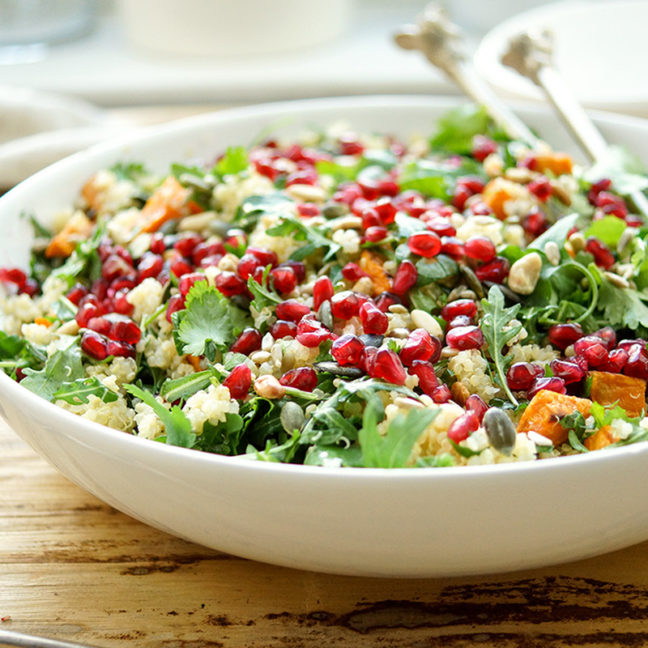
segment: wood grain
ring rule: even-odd
[[[596,647],[648,645],[648,543],[608,555],[563,566],[492,577],[427,580],[397,580],[336,577],[269,566],[215,552],[156,531],[112,509],[64,479],[7,428],[0,423],[0,615],[3,628],[107,647],[132,645],[147,648],[239,648],[333,646],[412,648],[482,646],[504,647],[577,646]]]

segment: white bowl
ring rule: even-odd
[[[648,538],[648,443],[572,457],[522,464],[436,469],[336,469],[262,463],[207,454],[144,440],[87,421],[52,405],[0,373],[0,413],[25,440],[70,479],[114,507],[157,528],[207,546],[244,557],[287,566],[343,574],[414,577],[465,575],[529,568],[581,558],[624,547]],[[0,199],[0,222],[5,235],[0,242],[0,264],[26,262],[29,239],[27,228],[19,223],[20,211],[33,211],[46,221],[51,212],[70,203],[89,174],[120,159],[139,160],[160,171],[170,162],[203,155],[209,158],[229,145],[249,142],[265,127],[294,117],[293,132],[302,124],[327,124],[343,117],[358,129],[387,131],[402,134],[432,131],[436,118],[458,100],[399,97],[370,97],[307,101],[246,108],[194,118],[74,155],[35,175]],[[596,121],[610,139],[648,157],[648,122],[600,114]],[[553,116],[537,108],[520,112],[540,132],[563,149],[567,143]]]

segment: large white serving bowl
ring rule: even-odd
[[[150,525],[195,542],[236,555],[286,566],[343,574],[415,577],[466,575],[529,568],[581,558],[624,547],[648,538],[648,443],[572,457],[526,463],[468,468],[420,469],[337,469],[271,464],[207,454],[145,440],[86,421],[52,405],[0,373],[0,413],[31,446],[71,480],[114,507]],[[387,131],[402,135],[431,132],[437,117],[459,100],[400,97],[370,97],[307,101],[246,108],[194,118],[75,155],[33,176],[0,199],[0,265],[26,263],[30,234],[18,215],[24,211],[35,212],[45,223],[54,211],[71,203],[90,174],[119,160],[140,160],[155,170],[165,170],[170,162],[204,156],[209,159],[228,145],[248,143],[267,126],[293,120],[292,131],[306,124],[326,125],[343,118],[362,131]],[[601,114],[596,120],[611,141],[626,145],[648,158],[648,122]],[[561,149],[569,145],[554,116],[539,109],[526,109],[520,114]]]

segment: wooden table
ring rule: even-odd
[[[396,580],[330,576],[270,566],[215,552],[156,531],[112,509],[66,480],[37,455],[4,424],[0,427],[0,628],[103,646],[127,646],[171,648],[351,647],[428,648],[483,647],[648,646],[648,543],[601,557],[561,566],[498,576],[450,579]]]

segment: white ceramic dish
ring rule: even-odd
[[[531,28],[548,28],[555,34],[555,62],[582,103],[589,107],[643,114],[648,110],[648,84],[641,82],[645,75],[644,65],[648,55],[648,40],[645,36],[645,25],[648,20],[648,4],[643,0],[607,0],[594,2],[580,1],[554,3],[516,15],[502,22],[484,37],[475,55],[475,63],[479,73],[496,88],[512,97],[528,99],[539,99],[543,96],[533,84],[500,62],[500,57],[511,37]]]
[[[201,453],[144,440],[86,421],[48,403],[0,373],[0,413],[21,436],[71,480],[118,509],[153,526],[204,545],[249,558],[287,566],[344,574],[425,577],[484,573],[534,567],[595,555],[648,539],[648,443],[606,451],[527,464],[435,469],[333,469],[262,463]],[[325,124],[344,118],[358,129],[391,131],[400,134],[431,131],[438,116],[458,100],[399,97],[369,97],[310,101],[253,107],[196,118],[155,129],[126,141],[101,146],[66,159],[32,177],[0,199],[0,225],[5,235],[0,242],[0,264],[25,263],[30,242],[27,227],[18,222],[21,210],[33,211],[46,222],[49,214],[72,201],[83,181],[94,171],[122,159],[143,161],[153,169],[164,170],[170,161],[212,155],[230,144],[250,142],[264,127],[294,118],[293,130],[304,124]],[[596,122],[612,141],[629,146],[648,157],[648,122],[601,114]],[[561,148],[567,144],[552,115],[540,109],[524,110],[521,115]]]

